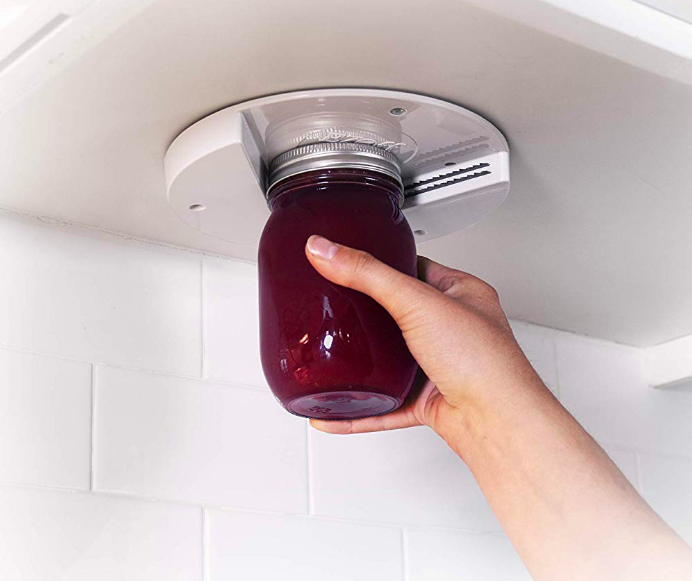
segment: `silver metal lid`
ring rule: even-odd
[[[298,174],[321,169],[331,169],[344,168],[369,170],[385,174],[395,179],[403,188],[400,165],[397,158],[393,153],[377,147],[358,143],[342,142],[321,142],[298,147],[285,152],[275,158],[269,165],[269,178],[266,192],[268,196],[272,188],[285,179]]]

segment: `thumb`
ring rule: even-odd
[[[368,253],[335,243],[321,236],[313,235],[308,240],[306,246],[306,254],[310,263],[322,276],[335,283],[367,294],[385,308],[399,324],[424,298],[430,298],[431,293],[435,293],[434,289],[417,279],[400,272],[378,260]]]

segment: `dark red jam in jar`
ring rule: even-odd
[[[394,167],[396,158],[368,147],[351,144],[322,144],[321,155],[313,156],[292,166],[269,187],[268,198],[271,214],[263,232],[259,249],[261,359],[266,378],[275,396],[287,410],[296,415],[324,419],[351,419],[384,414],[400,407],[409,392],[417,367],[395,322],[381,306],[364,294],[329,282],[314,270],[305,256],[305,244],[310,235],[319,234],[339,243],[367,251],[387,264],[409,275],[416,276],[416,251],[412,232],[401,210],[402,186]],[[302,148],[310,154],[319,148]]]

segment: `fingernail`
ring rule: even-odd
[[[308,250],[312,255],[325,260],[331,260],[335,255],[338,249],[337,245],[326,238],[316,235],[312,235],[307,242],[307,246]]]

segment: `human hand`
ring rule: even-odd
[[[533,385],[540,389],[545,389],[515,340],[497,294],[491,286],[476,277],[444,266],[420,256],[418,266],[420,280],[408,276],[386,265],[365,252],[336,244],[320,236],[311,236],[306,245],[307,259],[321,275],[335,283],[367,294],[383,306],[399,325],[410,351],[424,372],[404,406],[390,414],[356,420],[331,421],[311,420],[313,427],[329,433],[358,433],[428,425],[444,437],[448,427],[457,424],[474,411],[479,412],[486,401],[502,402],[510,385]]]
[[[329,281],[367,294],[383,306],[397,322],[411,352],[427,377],[401,408],[387,415],[356,420],[310,422],[321,431],[344,434],[403,428],[422,424],[431,426],[468,465],[495,514],[532,575],[537,579],[691,579],[692,554],[683,541],[651,510],[601,448],[561,406],[539,378],[517,344],[494,289],[476,277],[443,266],[424,258],[419,259],[419,281],[391,268],[366,253],[336,244],[313,235],[306,245],[306,256],[317,271]]]

